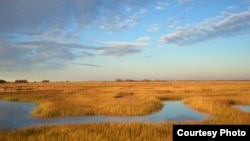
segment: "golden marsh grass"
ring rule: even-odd
[[[250,113],[242,112],[232,106],[238,104],[250,105],[250,81],[179,81],[175,82],[169,81],[165,82],[88,82],[52,83],[38,83],[16,84],[12,83],[0,84],[0,88],[4,89],[0,94],[0,99],[15,101],[27,101],[36,103],[39,106],[31,112],[32,116],[43,117],[72,116],[87,115],[143,115],[155,112],[161,109],[162,105],[162,100],[182,100],[187,105],[198,111],[204,112],[210,114],[210,118],[200,121],[183,121],[182,124],[250,124]],[[131,140],[151,140],[172,140],[172,125],[176,122],[166,123],[93,123],[53,126],[35,127],[21,129],[14,131],[0,131],[0,140],[28,140],[32,141],[37,140],[110,140],[120,140],[124,141]]]

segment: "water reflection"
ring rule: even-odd
[[[250,106],[240,105],[239,105],[235,106],[235,107],[245,112],[250,112]]]
[[[164,106],[160,111],[153,114],[148,115],[144,116],[96,116],[98,115],[92,116],[67,117],[49,118],[37,118],[30,116],[30,111],[37,106],[31,103],[19,102],[14,102],[0,101],[0,129],[14,129],[31,126],[51,124],[64,124],[68,123],[89,122],[127,122],[131,121],[146,122],[160,122],[169,121],[174,120],[172,121],[191,120],[201,120],[207,117],[207,115],[199,113],[186,106],[180,101],[174,101],[164,102]]]

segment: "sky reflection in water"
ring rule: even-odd
[[[240,105],[239,105],[235,106],[235,107],[245,112],[250,112],[250,106]]]
[[[31,116],[30,113],[36,106],[35,104],[23,102],[14,102],[0,101],[0,129],[15,129],[19,128],[39,125],[54,124],[65,124],[69,123],[88,122],[136,122],[134,121],[141,122],[158,122],[171,121],[194,120],[201,120],[207,117],[207,115],[198,112],[186,106],[180,101],[172,101],[164,102],[163,108],[158,112],[149,115],[143,116],[107,116],[103,115],[87,116],[65,117],[49,118],[36,118]]]

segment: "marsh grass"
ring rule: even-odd
[[[172,136],[171,134],[172,130],[171,124],[163,123],[164,124],[141,123],[90,123],[86,124],[75,124],[64,126],[61,125],[57,126],[49,126],[34,128],[29,128],[21,129],[14,131],[6,132],[8,131],[0,131],[0,140],[9,141],[24,141],[22,140],[29,141],[39,141],[43,140],[49,141],[47,140],[55,141],[53,140],[68,141],[109,141],[153,141],[151,140],[157,141],[161,141],[170,140]]]
[[[134,95],[134,93],[132,92],[128,92],[124,91],[126,92],[120,91],[122,92],[117,92],[119,93],[115,94],[114,98],[123,98],[128,97]]]
[[[68,116],[91,115],[98,115],[102,114],[115,115],[143,115],[155,112],[161,109],[162,105],[161,101],[159,100],[149,93],[144,93],[141,89],[140,83],[138,83],[140,87],[135,87],[129,82],[122,83],[108,82],[97,82],[75,83],[40,83],[18,84],[9,84],[8,86],[4,86],[7,88],[5,92],[0,94],[0,98],[5,100],[14,101],[27,101],[36,103],[38,107],[32,111],[32,115],[38,117],[49,117]],[[17,91],[15,87],[22,88],[22,91]]]
[[[243,96],[241,100],[242,101],[234,100],[232,99],[234,98],[226,97],[217,97],[217,99],[209,97],[199,97],[191,98],[183,100],[184,104],[186,104],[194,109],[207,113],[209,113],[211,117],[212,118],[208,120],[204,123],[212,123],[231,124],[249,124],[250,122],[250,113],[243,112],[233,107],[236,103],[237,104],[245,103],[249,105],[249,95],[247,100]]]
[[[0,88],[5,90],[0,92],[0,99],[15,101],[27,101],[35,103],[39,106],[31,112],[33,116],[42,117],[72,116],[87,115],[143,115],[155,112],[162,108],[162,100],[182,100],[188,106],[200,112],[206,113],[210,115],[207,119],[200,121],[184,121],[183,124],[250,124],[250,113],[242,112],[232,106],[239,104],[250,105],[250,81],[181,81],[175,82],[167,81],[164,82],[94,82],[44,83],[0,84]],[[112,140],[134,140],[132,141],[149,140],[172,140],[172,125],[177,122],[171,123],[93,123],[68,125],[37,127],[21,129],[14,131],[0,131],[0,140],[28,140],[32,141],[37,140],[93,140],[99,141]]]

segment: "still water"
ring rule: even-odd
[[[246,112],[250,112],[250,106],[240,105],[236,105],[238,106],[234,106],[242,111]]]
[[[87,116],[66,117],[50,118],[39,118],[33,117],[29,114],[36,106],[35,104],[24,102],[9,102],[0,100],[0,129],[15,129],[25,127],[35,126],[39,125],[56,124],[78,123],[81,122],[136,122],[134,121],[141,122],[158,122],[171,121],[194,120],[199,120],[206,119],[207,115],[198,112],[186,106],[180,101],[172,101],[164,102],[163,108],[158,112],[149,115],[143,116],[105,116],[101,115]]]

